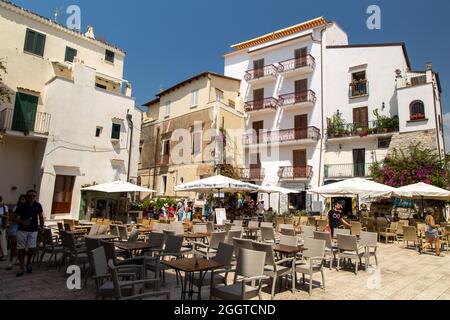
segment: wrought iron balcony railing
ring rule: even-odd
[[[310,179],[312,176],[313,170],[312,166],[287,166],[285,167],[280,167],[278,174],[279,178],[282,179]]]
[[[369,94],[369,84],[368,80],[364,79],[364,80],[355,81],[349,84],[350,88],[349,93],[351,98],[357,97],[364,96]]]
[[[244,135],[244,144],[249,145],[263,143],[275,143],[280,142],[280,143],[292,141],[303,140],[311,140],[318,141],[320,138],[320,129],[313,127],[309,127],[305,128],[298,128],[273,131],[264,132],[259,134],[253,133]]]
[[[239,168],[235,170],[237,170],[237,174],[239,178],[239,179],[246,180],[253,180],[257,181],[260,180],[264,180],[265,176],[265,169],[263,168]]]
[[[317,99],[316,96],[315,92],[311,90],[306,90],[308,91],[305,91],[280,95],[278,100],[279,100],[281,106],[287,106],[292,105],[309,102],[313,104],[315,104]]]
[[[329,123],[328,124],[327,135],[329,139],[337,138],[350,137],[357,137],[355,136],[363,137],[376,134],[383,134],[395,132],[399,132],[399,127],[398,118],[394,116],[394,117],[388,119],[389,121],[385,120],[381,121],[372,121],[365,123],[352,123],[335,126]]]
[[[306,56],[292,59],[279,62],[280,68],[279,66],[279,71],[282,72],[290,71],[306,67],[310,67],[315,70],[316,63],[314,57],[310,55]]]
[[[262,100],[258,100],[247,102],[245,104],[245,110],[246,112],[257,111],[267,109],[272,109],[276,110],[280,105],[279,101],[272,97],[271,98],[267,98]]]
[[[271,77],[275,78],[278,76],[279,72],[279,67],[276,66],[272,64],[270,65],[264,66],[263,68],[259,68],[246,71],[244,78],[246,81],[250,81],[266,77]]]
[[[47,113],[39,112],[25,114],[19,111],[15,112],[15,110],[11,108],[7,108],[0,111],[0,130],[8,130],[20,132],[24,132],[25,134],[32,133],[47,135],[49,134],[49,129],[50,125],[51,115]]]
[[[324,165],[324,174],[325,178],[349,178],[368,177],[371,175],[371,171],[372,163],[355,163],[353,164],[334,164]]]

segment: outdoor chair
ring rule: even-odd
[[[218,246],[216,255],[211,259],[224,266],[222,269],[218,269],[214,270],[215,275],[213,281],[213,286],[221,284],[226,285],[227,281],[228,273],[230,272],[234,251],[234,247],[225,243],[221,242]],[[195,273],[193,276],[193,285],[198,288],[198,295],[201,296],[201,288],[204,286],[209,286],[211,283],[212,271],[203,274],[201,280],[200,273]]]
[[[233,222],[234,226],[239,227],[243,227],[243,220],[234,220]]]
[[[378,247],[378,237],[377,233],[373,232],[367,232],[363,231],[361,232],[360,241],[360,245],[364,246],[365,248],[366,260],[366,271],[369,266],[370,258],[372,255],[375,259],[375,262],[378,267],[377,249]]]
[[[239,253],[234,278],[233,284],[229,285],[225,285],[213,286],[212,291],[212,297],[227,300],[248,300],[257,297],[261,300],[262,281],[268,278],[268,277],[264,275],[265,259],[266,253],[258,251],[250,250],[241,248]],[[215,273],[213,273],[213,283],[214,281]]]
[[[139,230],[137,229],[133,229],[130,234],[128,240],[127,238],[127,242],[134,243],[132,242],[137,242],[139,237]]]
[[[312,227],[316,228],[316,221],[317,223],[316,217],[308,217],[307,227],[308,226],[314,226]]]
[[[327,260],[326,258],[329,257],[329,267],[331,271],[333,265],[333,261],[336,259],[336,255],[337,249],[333,244],[330,233],[324,232],[315,231],[314,234],[314,239],[319,240],[323,240],[325,241],[325,260]]]
[[[94,236],[98,234],[99,229],[100,225],[96,224],[94,224],[89,231],[88,236]]]
[[[289,227],[289,229],[281,228],[280,232],[282,236],[283,235],[292,236],[296,236],[296,233],[294,229],[290,229]]]
[[[104,235],[108,232],[109,228],[109,225],[103,224],[104,225],[99,225],[98,232],[97,230],[97,235]]]
[[[55,243],[55,238],[52,234],[52,230],[48,228],[44,228],[42,233],[43,239],[43,246],[41,255],[39,261],[39,266],[40,268],[45,254],[50,254],[50,256],[48,260],[48,266],[50,266],[52,259],[53,256],[55,265],[57,262],[57,255],[59,254],[63,254],[64,249],[62,245],[59,245],[56,241]]]
[[[280,225],[283,224],[284,224],[284,218],[282,217],[276,217],[275,220],[276,231],[279,232]]]
[[[179,236],[169,235],[165,243],[164,249],[153,257],[146,257],[146,270],[150,270],[150,271],[155,273],[155,277],[158,277],[159,273],[162,272],[163,278],[163,283],[165,283],[165,271],[171,268],[167,265],[161,264],[159,262],[168,258],[171,259],[176,258],[174,259],[179,259],[182,255],[181,251],[184,238]],[[178,273],[176,277],[177,281],[177,287],[178,285]]]
[[[409,243],[411,242],[413,243],[413,247],[417,249],[419,252],[421,249],[421,243],[420,239],[417,234],[417,230],[416,227],[404,226],[402,227],[403,235],[403,244],[405,248],[409,248]]]
[[[245,239],[233,238],[233,243],[235,255],[236,259],[238,259],[239,251],[240,253],[239,249],[242,248],[251,250],[253,249],[252,240],[248,239]]]
[[[70,264],[82,266],[85,276],[87,276],[88,269],[85,264],[88,264],[88,258],[86,252],[86,246],[77,244],[74,234],[69,232],[62,232],[61,236],[61,240],[63,249],[63,254],[61,258],[59,266],[59,271],[61,266],[64,263],[68,260]]]
[[[233,239],[236,238],[242,238],[243,234],[243,230],[241,229],[239,230],[230,230],[230,231],[226,233],[225,242],[226,243],[232,245],[233,245]]]
[[[259,222],[257,221],[249,221],[248,226],[250,228],[259,228]]]
[[[280,237],[279,244],[281,245],[290,246],[294,247],[298,245],[298,238],[295,236],[283,235],[283,233]]]
[[[340,268],[340,263],[341,259],[348,259],[351,263],[352,259],[358,260],[355,263],[355,273],[357,276],[359,264],[362,264],[362,257],[366,257],[366,253],[364,247],[358,244],[357,237],[352,235],[348,235],[338,234],[337,237],[337,251],[336,255],[337,261],[337,270],[341,269]]]
[[[261,222],[260,227],[269,227],[273,228],[273,223],[271,222]]]
[[[214,231],[214,223],[212,221],[208,221],[206,225],[207,227],[207,233],[213,233]]]
[[[199,255],[204,257],[207,259],[213,258],[216,254],[218,250],[220,243],[224,242],[225,240],[226,233],[224,232],[213,232],[211,235],[210,239],[208,244],[207,244],[200,242],[194,242],[193,245],[193,251],[195,255]]]
[[[402,238],[404,236],[404,232],[403,227],[408,226],[409,226],[409,221],[407,220],[399,220],[397,224],[397,230],[396,235],[397,233],[397,239]]]
[[[294,224],[294,218],[290,217],[286,217],[284,220],[284,224],[291,225],[293,226]]]
[[[334,238],[337,238],[337,235],[341,234],[342,235],[351,235],[351,230],[349,229],[345,229],[337,228],[335,229],[334,230]]]
[[[300,226],[304,226],[308,224],[308,217],[306,216],[301,216],[300,219]]]
[[[450,240],[450,226],[448,225],[446,225],[442,228],[444,228],[442,235],[440,237],[441,239],[441,243],[445,250],[446,247],[446,251],[449,252]]]
[[[356,235],[354,236],[360,237],[362,231],[366,231],[366,228],[362,227],[362,226],[361,222],[352,221],[351,223],[350,221],[351,227],[351,235]]]
[[[124,242],[128,241],[129,236],[128,233],[127,227],[122,225],[123,226],[119,226],[118,224],[117,228],[118,228],[120,240]]]
[[[325,259],[325,246],[326,244],[324,240],[310,239],[305,239],[304,246],[306,250],[302,254],[305,260],[303,263],[296,265],[295,270],[295,279],[297,273],[301,273],[303,280],[303,284],[305,284],[305,275],[308,275],[309,279],[309,294],[311,297],[312,291],[313,275],[320,272],[322,277],[322,287],[325,291],[325,279],[323,267]]]
[[[274,228],[272,226],[268,227],[261,226],[260,233],[261,231],[261,241],[264,242],[276,243],[277,241],[275,234]]]
[[[317,220],[317,231],[321,232],[325,231],[327,224],[327,220],[319,219],[321,220]]]
[[[265,275],[272,279],[271,288],[271,299],[273,300],[275,293],[276,283],[278,278],[280,278],[280,289],[282,284],[281,282],[283,277],[286,277],[286,284],[287,282],[287,278],[290,274],[292,282],[292,293],[295,289],[294,272],[294,266],[295,258],[291,257],[276,261],[274,252],[271,244],[253,242],[253,250],[264,252],[266,253],[265,263],[264,270],[264,275]]]
[[[205,224],[194,224],[193,227],[193,231],[192,229],[193,233],[207,234],[206,233],[208,232],[207,227],[207,225]]]
[[[381,241],[381,237],[385,237],[385,243],[388,243],[390,237],[394,240],[392,241],[398,241],[397,235],[398,229],[398,223],[396,222],[392,222],[390,226],[388,228],[387,220],[383,219],[381,219],[377,221],[377,226],[379,238],[379,241]]]
[[[313,238],[314,236],[314,231],[316,231],[316,227],[315,225],[313,226],[307,225],[309,226],[302,226],[300,236],[303,238]]]
[[[113,236],[118,236],[116,237],[120,238],[119,226],[115,224],[114,225],[110,225],[110,234]]]

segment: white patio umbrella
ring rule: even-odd
[[[93,191],[107,193],[118,193],[133,192],[156,193],[156,191],[138,186],[127,182],[121,181],[117,181],[115,182],[102,184],[89,187],[80,189],[83,191]]]
[[[263,193],[267,193],[269,198],[269,207],[271,207],[270,202],[272,193],[285,194],[296,194],[300,193],[299,191],[295,190],[267,184],[268,185],[265,185],[261,186],[257,192]],[[280,211],[280,196],[279,198],[278,209],[278,214]]]
[[[390,197],[398,195],[397,190],[395,188],[369,180],[358,178],[353,178],[355,179],[350,179],[308,190],[308,194],[320,195],[324,197],[369,197],[373,198],[382,197]]]
[[[422,199],[422,212],[424,207],[424,199],[439,200],[444,200],[442,201],[450,200],[450,191],[445,189],[439,188],[435,186],[424,183],[419,183],[411,185],[405,186],[397,189],[398,194],[403,198],[416,199]]]
[[[174,191],[177,192],[194,192],[209,193],[213,193],[217,191],[218,193],[225,192],[251,192],[259,189],[259,186],[252,184],[229,178],[221,175],[217,175],[203,179],[179,185],[175,186]]]

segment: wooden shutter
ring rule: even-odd
[[[365,175],[365,149],[354,149],[353,151],[354,171],[354,177],[364,177]]]
[[[303,48],[299,49],[298,49],[294,51],[295,59],[295,68],[299,68],[305,66],[308,52],[306,47]]]
[[[25,39],[24,51],[32,53],[38,55],[43,56],[45,47],[45,41],[46,37],[45,35],[27,28]]]
[[[363,107],[361,108],[354,108],[353,111],[353,122],[356,126],[361,127],[368,127],[368,109],[367,107]]]
[[[307,138],[308,124],[308,118],[307,114],[303,114],[305,115],[298,115],[294,117],[295,138],[296,139],[305,139]]]
[[[45,41],[46,38],[45,35],[38,33],[37,32],[36,40],[35,53],[41,56],[43,56],[44,55]]]
[[[71,213],[71,204],[74,184],[75,180],[75,176],[65,176],[57,175],[55,180],[55,184],[53,197],[52,214],[66,214]]]
[[[264,76],[264,59],[259,59],[261,60],[256,60],[253,62],[254,72],[254,76],[255,78],[259,78]]]
[[[307,151],[305,150],[293,150],[293,163],[294,167],[302,166],[306,166],[307,164]]]
[[[12,130],[16,131],[27,132],[34,132],[36,115],[37,111],[38,97],[18,92],[16,96],[12,126]]]
[[[261,134],[264,128],[264,121],[257,121],[252,123],[253,130],[257,133],[256,134],[257,143],[259,143],[261,139]]]
[[[65,61],[72,62],[74,61],[74,58],[77,54],[77,50],[69,47],[66,47],[65,60]]]
[[[36,33],[33,31],[29,29],[27,29],[26,32],[25,40],[24,51],[30,52],[33,53],[34,44],[35,40]]]
[[[307,100],[308,81],[307,79],[303,79],[301,80],[295,81],[294,86],[295,84],[295,103],[299,103],[306,102]]]
[[[253,91],[254,109],[262,109],[264,104],[264,89],[258,89]]]

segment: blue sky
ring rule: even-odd
[[[450,11],[450,1],[446,0],[392,0],[388,1],[364,0],[316,1],[266,0],[154,0],[150,1],[134,0],[123,1],[103,0],[14,0],[15,3],[37,12],[45,16],[52,17],[56,7],[61,11],[59,22],[66,21],[65,8],[74,3],[81,7],[83,32],[87,25],[93,25],[97,36],[103,37],[126,50],[125,78],[132,82],[136,102],[140,105],[153,98],[156,92],[197,73],[208,71],[223,73],[223,53],[230,51],[229,45],[319,16],[336,21],[348,34],[351,43],[406,42],[413,69],[422,71],[427,61],[433,62],[433,68],[440,73],[443,90],[443,107],[445,112],[450,113],[450,69],[448,32],[450,31],[446,21]],[[366,10],[371,3],[381,7],[382,26],[381,30],[369,30],[366,26],[367,15]],[[445,118],[450,121],[450,114]]]

